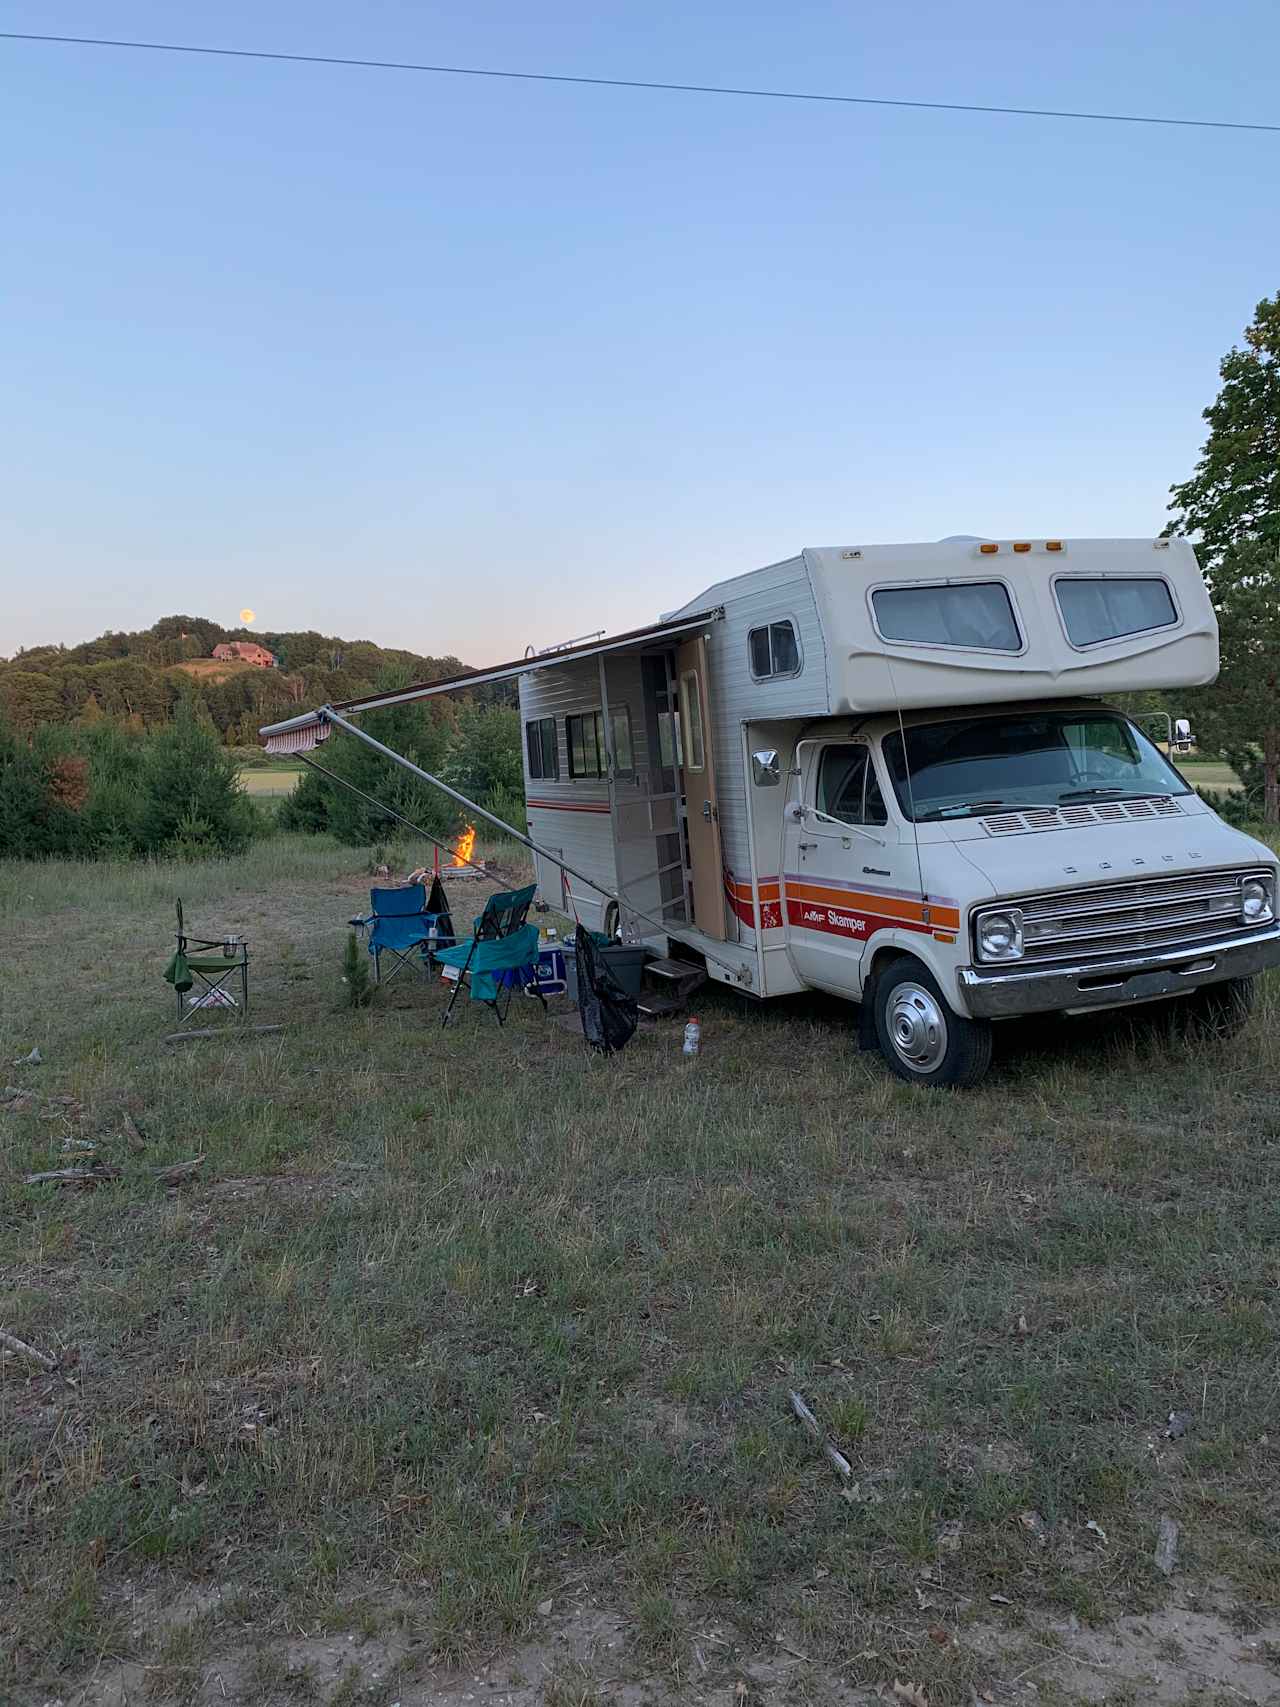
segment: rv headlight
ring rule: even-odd
[[[1012,961],[1022,957],[1024,950],[1022,913],[1018,908],[991,910],[978,916],[976,927],[977,956],[984,961]]]
[[[1241,902],[1240,909],[1242,921],[1247,924],[1258,924],[1270,921],[1274,916],[1274,880],[1271,876],[1248,877],[1241,883]]]

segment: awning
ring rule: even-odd
[[[692,631],[724,616],[721,607],[579,645],[573,645],[495,666],[463,672],[454,676],[324,707],[285,721],[262,727],[259,732],[268,754],[289,754],[310,751],[331,732],[324,713],[330,709],[349,717],[446,693],[513,679],[527,673],[622,650],[642,649],[677,635]]]

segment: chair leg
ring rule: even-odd
[[[453,1009],[463,985],[464,980],[469,970],[475,947],[475,939],[473,938],[463,967],[459,969],[445,1014],[442,1018],[442,1028],[448,1025]]]

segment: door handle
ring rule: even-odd
[[[717,815],[710,799],[703,801],[702,812],[703,820],[709,823],[713,822]]]
[[[805,841],[800,841],[797,845],[800,852],[816,849],[820,844],[816,841],[809,842]]]

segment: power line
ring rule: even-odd
[[[685,83],[386,60],[176,43],[0,31],[0,39],[261,61],[420,73],[435,75],[788,101],[1123,124],[1272,133],[1280,134],[1280,124],[1127,113],[1050,109],[839,94],[763,88]]]

